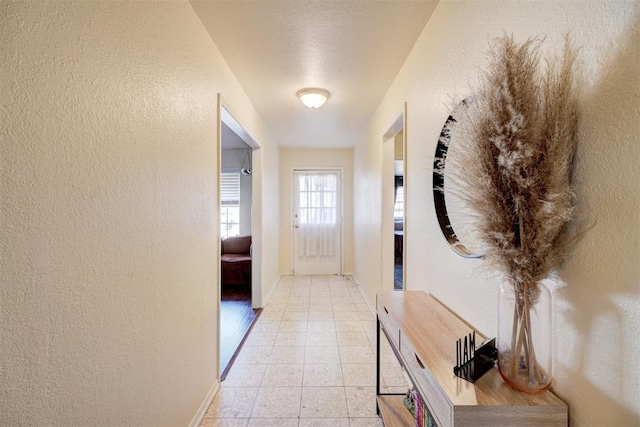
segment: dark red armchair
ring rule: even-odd
[[[251,260],[252,246],[251,235],[239,236],[228,237],[222,240],[221,253],[221,273],[223,285],[251,285]]]

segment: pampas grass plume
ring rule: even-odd
[[[572,166],[576,148],[577,110],[577,91],[573,76],[576,52],[567,36],[565,40],[563,54],[560,58],[543,61],[539,52],[542,42],[541,38],[531,38],[522,43],[517,43],[512,36],[504,36],[493,40],[488,69],[477,91],[476,101],[466,110],[466,116],[457,132],[463,133],[456,139],[464,144],[453,161],[458,172],[452,182],[471,211],[476,238],[481,244],[489,266],[504,273],[518,288],[525,284],[534,285],[558,267],[567,252],[570,240],[567,226],[574,216],[575,206],[571,184]]]

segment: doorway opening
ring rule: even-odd
[[[406,153],[406,102],[403,112],[396,118],[383,137],[382,220],[382,267],[383,289],[401,291],[406,289],[406,232],[407,228]]]
[[[221,107],[223,112],[220,124],[219,207],[219,229],[221,241],[220,252],[220,317],[219,322],[220,328],[219,365],[220,379],[224,380],[249,331],[262,310],[253,307],[255,285],[253,271],[253,223],[252,218],[253,182],[253,152],[256,147],[255,143],[228,111]]]

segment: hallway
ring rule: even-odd
[[[274,292],[212,403],[201,425],[205,427],[236,426],[305,426],[351,426],[355,427],[382,426],[382,422],[375,414],[376,350],[376,322],[358,287],[349,276],[284,276],[280,280]],[[381,347],[381,386],[384,392],[405,392],[408,387],[400,367],[384,338]]]

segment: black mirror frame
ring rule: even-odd
[[[436,148],[433,169],[433,190],[434,204],[437,220],[443,235],[449,246],[454,252],[463,257],[468,258],[483,258],[482,255],[475,254],[468,249],[460,242],[450,222],[445,201],[445,170],[447,153],[451,140],[451,131],[457,121],[454,117],[456,111],[462,108],[466,108],[473,101],[473,97],[469,97],[461,101],[451,113],[448,117],[441,131]]]

